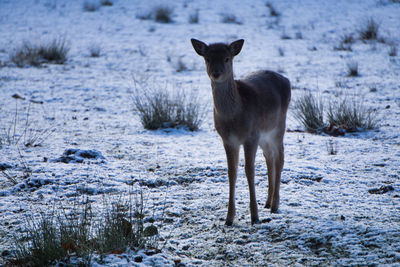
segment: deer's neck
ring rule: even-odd
[[[240,112],[241,108],[241,102],[236,83],[233,78],[226,80],[228,81],[220,82],[211,81],[211,85],[212,89],[214,104],[216,115],[228,119],[233,117]]]

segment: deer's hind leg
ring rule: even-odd
[[[264,208],[271,208],[271,212],[274,213],[278,211],[279,205],[279,201],[280,197],[279,194],[280,186],[281,172],[283,168],[284,155],[283,149],[283,145],[282,141],[280,142],[270,142],[263,144],[262,148],[264,156],[266,160],[268,172],[268,195],[266,203]]]

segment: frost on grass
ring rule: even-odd
[[[200,102],[197,94],[193,92],[188,93],[183,89],[173,88],[170,91],[167,84],[163,86],[154,82],[151,88],[148,83],[140,83],[136,81],[132,96],[134,107],[138,114],[142,124],[145,129],[154,130],[166,128],[184,128],[193,131],[198,130],[205,114],[205,108]]]
[[[14,93],[13,97],[16,98],[14,110],[3,111],[8,114],[9,119],[1,121],[0,130],[0,138],[5,145],[14,146],[22,144],[26,147],[36,147],[40,146],[54,133],[55,129],[51,120],[44,118],[42,114],[38,112],[39,109],[30,101],[29,103],[25,103],[25,99]]]
[[[173,7],[160,5],[161,6],[157,6],[153,7],[150,11],[143,11],[137,14],[137,18],[141,19],[142,20],[153,20],[160,23],[172,23],[173,21],[172,17],[174,13],[174,9],[172,8]]]
[[[28,41],[24,41],[19,47],[10,54],[10,60],[14,63],[19,67],[30,66],[35,66],[37,67],[44,63],[48,63],[63,64],[66,62],[68,53],[70,49],[66,42],[65,38],[60,38],[47,42],[43,42],[39,44],[34,44]]]
[[[324,102],[322,98],[318,98],[310,93],[306,93],[301,97],[294,101],[294,116],[303,126],[307,132],[316,133],[324,133],[335,136],[343,135],[347,132],[360,132],[375,129],[378,127],[377,123],[376,112],[374,109],[366,107],[361,99],[352,98],[349,96],[329,102],[327,111],[324,106]]]
[[[104,199],[102,208],[95,213],[88,199],[78,200],[41,213],[39,217],[30,216],[26,217],[25,232],[23,236],[15,236],[16,250],[8,259],[8,263],[12,266],[40,266],[77,264],[83,266],[90,266],[97,261],[101,262],[105,256],[115,254],[122,254],[128,250],[134,250],[152,248],[152,253],[158,253],[155,249],[158,237],[158,228],[152,224],[144,223],[145,213],[142,194],[124,199],[120,197],[109,203]]]
[[[297,120],[302,124],[307,131],[312,133],[316,133],[320,131],[326,126],[323,119],[324,107],[322,101],[322,99],[314,97],[311,93],[306,93],[298,99],[294,101],[294,115]]]

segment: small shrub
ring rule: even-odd
[[[348,34],[344,34],[340,37],[341,43],[348,44],[353,44],[355,41],[354,34],[352,33]]]
[[[361,28],[359,30],[359,38],[362,40],[377,40],[378,37],[379,25],[373,18],[370,18],[365,21],[365,25]]]
[[[345,34],[341,36],[340,35],[340,40],[339,45],[334,47],[334,50],[347,51],[352,51],[352,47],[351,46],[355,41],[355,39],[353,33],[349,33],[351,34]]]
[[[389,56],[393,57],[397,56],[397,46],[395,44],[391,44],[389,47]]]
[[[295,33],[295,38],[299,40],[302,39],[303,39],[302,31],[301,33],[300,31]]]
[[[113,2],[110,0],[101,0],[100,4],[103,6],[113,6]]]
[[[358,67],[358,62],[353,60],[351,60],[347,62],[348,76],[353,77],[359,76]]]
[[[155,7],[153,11],[154,13],[154,19],[156,22],[163,23],[169,23],[173,22],[172,17],[173,13],[173,9],[171,7],[167,6],[157,6],[159,7]]]
[[[27,218],[27,234],[21,239],[16,238],[17,250],[14,258],[9,261],[10,266],[51,266],[55,265],[70,266],[91,266],[91,259],[93,254],[98,254],[121,253],[128,248],[135,249],[145,248],[149,246],[155,247],[158,230],[154,225],[144,226],[143,196],[139,200],[134,203],[130,200],[126,201],[119,200],[110,204],[104,204],[99,216],[95,216],[87,199],[83,204],[77,203],[67,208],[62,207],[41,215],[39,219],[32,217]]]
[[[338,146],[337,142],[332,141],[334,140],[330,140],[326,142],[326,146],[328,154],[329,155],[337,155],[338,151],[337,146]]]
[[[226,13],[225,13],[220,16],[222,16],[221,21],[222,23],[231,24],[237,24],[239,25],[243,23],[241,22],[240,22],[234,14]]]
[[[199,23],[199,10],[196,9],[194,12],[189,15],[189,23],[191,24],[195,24]]]
[[[284,30],[281,35],[281,39],[284,40],[288,40],[292,39]]]
[[[376,113],[373,109],[364,107],[363,101],[351,100],[347,97],[342,99],[342,100],[331,102],[328,109],[327,113],[327,117],[330,128],[337,128],[342,129],[347,132],[354,132],[375,129],[377,126]]]
[[[279,55],[282,57],[285,55],[285,52],[283,48],[281,47],[279,47],[278,50]]]
[[[35,66],[39,66],[43,63],[50,63],[61,64],[65,63],[67,59],[67,55],[69,51],[69,47],[66,43],[65,39],[54,39],[51,42],[38,45],[35,45],[25,41],[19,48],[10,55],[10,60],[14,63],[19,67],[23,67],[27,65]]]
[[[133,93],[133,103],[138,113],[142,124],[145,129],[154,130],[158,129],[182,127],[192,131],[198,130],[204,115],[204,107],[199,104],[199,100],[196,94],[187,95],[184,91],[180,90],[173,93],[168,92],[167,88],[152,89],[145,85],[141,84],[141,91],[139,91],[139,85],[135,80],[135,90]]]
[[[93,2],[85,1],[83,5],[83,10],[87,12],[93,12],[97,11],[100,7],[101,6],[97,3]]]
[[[272,4],[268,2],[267,4],[266,2],[266,6],[269,10],[270,16],[275,17],[279,17],[281,15],[280,12],[278,12]]]
[[[136,17],[142,20],[153,20],[160,23],[171,23],[173,22],[172,18],[173,12],[173,8],[172,8],[168,6],[157,6],[152,9],[153,10],[148,11],[144,11],[140,13],[137,14]]]
[[[294,117],[305,127],[306,131],[313,133],[317,133],[323,129],[326,126],[323,120],[324,110],[322,100],[315,97],[310,93],[306,93],[301,97],[298,100],[294,101]]]
[[[179,58],[176,64],[176,72],[182,72],[187,71],[189,70],[185,63],[183,62],[181,58]]]
[[[96,44],[92,44],[89,48],[90,56],[93,57],[99,57],[101,53],[101,49],[100,45]]]
[[[50,136],[55,130],[52,125],[48,125],[48,127],[43,127],[43,123],[36,118],[38,114],[35,114],[35,110],[32,110],[31,106],[31,102],[26,106],[21,109],[26,111],[20,115],[21,110],[18,106],[19,99],[16,99],[16,105],[12,115],[10,115],[10,123],[4,122],[0,125],[0,136],[6,144],[11,145],[17,145],[21,143],[26,147],[37,147],[42,145]]]

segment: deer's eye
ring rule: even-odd
[[[228,57],[226,58],[225,59],[226,64],[228,61],[229,63],[229,58]]]

